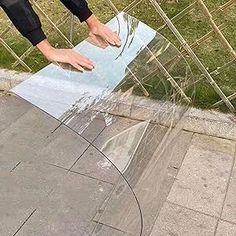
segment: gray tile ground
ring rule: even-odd
[[[212,217],[201,214],[194,211],[183,208],[181,206],[177,206],[170,203],[165,203],[162,209],[154,227],[151,236],[170,236],[174,235],[185,236],[213,236],[216,223],[216,219]]]
[[[35,159],[39,151],[51,141],[48,138],[53,130],[58,126],[58,122],[49,116],[44,114],[40,111],[36,109],[31,109],[22,115],[0,133],[0,169],[5,168],[10,170],[20,162],[23,161],[30,161]],[[6,111],[4,115],[8,114]]]
[[[8,172],[10,171],[5,171],[1,170],[0,175],[0,193],[1,191],[0,198],[0,235],[5,236],[13,235],[28,216],[34,209],[34,208],[22,203],[23,199],[19,198],[19,193],[19,189],[14,189],[15,185],[11,186],[12,183],[14,183],[10,173]],[[20,196],[23,197],[23,193]]]
[[[12,122],[6,123],[0,135],[1,152],[0,153],[1,175],[0,181],[1,197],[0,210],[1,214],[0,235],[6,236],[15,234],[20,235],[82,235],[89,225],[91,225],[91,221],[98,212],[113,187],[109,182],[120,177],[113,166],[107,165],[107,160],[98,153],[93,153],[95,158],[89,158],[91,151],[93,152],[92,147],[86,151],[89,145],[85,140],[64,126],[58,127],[59,123],[55,120],[40,111],[31,108],[21,115],[16,114],[17,119],[12,119]],[[100,127],[96,131],[96,125],[87,128],[87,138],[92,139],[101,132]],[[95,232],[99,235],[103,232],[106,234],[121,232],[113,229],[108,226],[96,228]],[[80,174],[70,172],[65,168],[69,168],[75,164],[75,171],[82,173]]]
[[[220,221],[217,229],[216,236],[235,236],[236,234],[236,224],[232,224],[227,222],[221,221]]]
[[[53,236],[51,235],[63,236],[67,235],[74,236],[82,235],[91,222],[91,220],[99,209],[100,206],[111,190],[112,186],[90,178],[73,173],[68,173],[63,179],[40,207],[39,206],[33,215],[22,228],[17,235],[22,236],[30,235],[39,236]]]
[[[13,235],[28,216],[37,208],[42,205],[49,194],[57,185],[62,177],[66,172],[48,165],[43,164],[39,163],[29,162],[31,163],[22,162],[13,172],[9,172],[5,173],[1,171],[0,192],[0,220],[0,235],[4,236]]]
[[[96,149],[94,147],[90,146],[73,167],[71,170],[76,172],[90,176],[107,182],[114,183],[117,181],[120,176],[120,174],[118,171],[108,159],[100,152]]]
[[[48,139],[51,141],[38,153],[37,158],[38,160],[65,168],[66,168],[70,169],[71,167],[76,161],[84,152],[88,147],[89,143],[68,128],[64,126],[62,126],[56,130],[53,134],[52,133]]]
[[[176,180],[168,197],[168,200],[183,206],[215,216],[220,216],[221,210],[225,195],[227,184],[229,180],[231,170],[234,157],[235,145],[233,142],[223,139],[200,135],[195,135],[193,139],[182,166]]]
[[[93,222],[95,223],[91,224],[91,229],[84,234],[83,236],[89,235],[94,236],[125,236],[134,236],[125,232],[123,232],[117,229],[98,223]]]
[[[236,225],[236,164],[235,162],[232,174],[229,185],[229,188],[226,196],[226,200],[224,206],[223,212],[222,215],[222,219],[224,219],[235,223]]]
[[[113,125],[108,126],[104,131],[102,131],[100,135],[95,139],[94,144],[94,145],[100,149],[101,149],[105,142],[107,141],[114,136],[127,129],[130,127],[131,127],[138,123],[137,121],[125,118],[124,118],[119,117],[115,118],[112,124]]]
[[[105,121],[97,118],[96,117],[84,131],[82,134],[82,136],[88,140],[88,141],[93,142],[97,137],[105,128],[106,126]]]
[[[68,235],[85,236],[89,235],[108,236],[135,236],[140,234],[140,213],[131,191],[127,188],[127,184],[123,180],[116,187],[107,182],[113,182],[119,176],[102,155],[91,147],[86,150],[88,144],[63,126],[53,132],[59,123],[43,113],[31,108],[29,104],[13,97],[0,98],[0,216],[0,236],[14,235],[27,236],[41,236]],[[139,198],[144,217],[144,235],[149,236],[153,228],[152,236],[177,235],[183,236],[206,235],[214,235],[215,230],[217,236],[226,235],[235,235],[235,167],[232,176],[230,176],[235,153],[235,142],[206,135],[194,135],[192,140],[192,132],[181,132],[175,141],[161,154],[149,159],[145,172],[139,172],[144,175],[139,178],[135,175],[134,190]],[[82,134],[101,148],[106,141],[120,132],[136,124],[137,121],[126,118],[118,118],[112,125],[104,129],[104,121],[97,120]],[[151,155],[148,150],[140,156]],[[72,165],[74,173],[67,171]],[[141,114],[142,110],[135,110],[136,113]],[[217,220],[219,220],[219,226],[215,229]],[[216,219],[221,216],[223,208],[222,220]],[[169,193],[169,201],[165,202]],[[59,168],[53,165],[57,165],[64,168]],[[204,213],[215,215],[213,217]]]
[[[0,114],[5,114],[0,116],[0,132],[13,123],[21,116],[31,108],[32,108],[28,103],[24,103],[15,97],[13,96],[3,96],[5,97],[0,97]]]
[[[75,131],[79,133],[83,132],[82,133],[81,136],[83,137],[90,142],[93,142],[96,137],[101,133],[106,126],[105,122],[103,117],[98,117],[100,116],[95,117],[91,122],[91,117],[95,114],[89,113],[90,114],[82,115],[83,114],[75,115],[73,118],[68,124],[68,126],[72,128]],[[88,125],[89,123],[89,127]]]
[[[140,235],[141,229],[141,218],[140,211],[133,193],[124,180],[120,178],[118,185],[116,185],[114,190],[107,200],[103,204],[100,211],[96,215],[94,219],[95,221],[103,224],[108,226],[133,235]]]

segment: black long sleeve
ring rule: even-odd
[[[91,10],[90,10],[86,1],[84,0],[60,0],[68,9],[69,10],[80,19],[81,23],[82,22],[88,19],[92,14]]]
[[[34,46],[46,38],[46,37],[41,27],[41,23],[37,14],[36,14],[28,0],[0,0],[0,5],[6,13],[15,26],[21,34],[29,40]],[[93,13],[89,9],[86,0],[61,0],[62,3],[75,15],[81,20],[79,21],[85,21]]]
[[[41,24],[38,16],[37,16],[28,0],[0,0],[0,4],[3,9],[6,13],[12,22],[22,35],[28,39],[34,46],[46,38],[45,34],[44,33],[41,28]]]

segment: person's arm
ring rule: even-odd
[[[69,10],[76,16],[78,17],[81,22],[83,22],[87,20],[93,13],[92,12],[89,8],[87,2],[84,0],[60,0],[66,7]]]
[[[25,37],[35,46],[40,42],[46,38],[45,34],[41,28],[41,24],[38,16],[37,16],[28,0],[1,0],[0,2],[3,9],[6,13],[12,22],[21,34]]]
[[[121,45],[121,41],[117,34],[113,32],[106,26],[99,21],[89,8],[87,3],[86,0],[60,0],[74,15],[78,17],[81,22],[85,21],[87,24],[91,33],[102,38],[112,45],[116,46],[120,46]]]
[[[94,68],[94,64],[87,58],[77,53],[71,49],[57,49],[51,46],[46,37],[41,27],[41,23],[37,14],[36,14],[28,0],[0,0],[0,4],[3,9],[20,33],[30,41],[33,45],[37,47],[48,60],[52,62],[56,62],[69,63],[78,70],[83,71],[83,68],[92,69]]]

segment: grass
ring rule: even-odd
[[[215,35],[193,50],[197,55],[209,71],[213,71],[226,63],[232,59],[229,53],[221,44]],[[175,24],[177,28],[189,44],[193,43],[207,33],[211,29],[205,17],[199,7],[197,8]],[[236,5],[233,5],[221,13],[214,15],[216,21],[218,25],[224,23],[228,26],[222,31],[233,47],[236,48]],[[155,29],[157,29],[164,23],[147,0],[144,0],[135,8],[128,13],[143,21]],[[210,108],[216,102],[220,100],[219,96],[217,95],[207,81],[204,79],[196,85],[196,93],[195,106],[202,108]],[[227,68],[220,74],[213,77],[226,95],[230,95],[236,92],[236,63]],[[15,31],[11,31],[2,38],[13,48],[17,55],[21,55],[30,45]],[[56,0],[49,1],[43,0],[38,3],[55,23],[63,13],[67,10]],[[111,18],[114,14],[108,5],[103,1],[90,0],[89,2],[93,11],[101,20],[105,22]],[[192,0],[183,0],[178,2],[174,1],[167,1],[162,7],[170,18],[174,16],[194,1]],[[35,72],[47,65],[47,61],[43,57],[36,49],[24,60],[32,69]],[[0,45],[0,67],[12,69],[12,65],[15,59]],[[88,31],[83,24],[79,27],[76,26],[74,40],[77,43],[86,37]],[[59,47],[65,47],[66,45],[56,32],[51,32],[49,39],[54,46]],[[180,48],[180,44],[170,30],[166,28],[160,32],[160,33],[170,40],[176,47]],[[215,10],[221,5],[227,2],[227,0],[208,0],[204,1],[211,10]],[[113,0],[113,3],[121,10],[133,0]],[[0,13],[0,33],[7,27],[7,19],[2,11]],[[189,58],[187,59],[197,80],[201,74]],[[59,27],[62,32],[69,36],[68,28],[69,21]],[[49,29],[49,24],[42,16],[41,19],[45,31]],[[224,105],[218,108],[223,111],[228,111]],[[25,69],[18,65],[15,69],[21,71]]]

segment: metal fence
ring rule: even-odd
[[[113,0],[96,1],[90,0],[92,6],[96,5],[95,12],[105,21],[118,12],[124,11],[134,15],[141,12],[145,7],[149,6],[148,15],[156,19],[149,23],[160,32],[165,34],[166,29],[176,37],[171,41],[173,41],[193,67],[195,67],[196,78],[194,83],[198,86],[206,88],[218,99],[210,105],[213,109],[223,105],[231,112],[235,112],[236,108],[236,78],[233,77],[232,71],[236,71],[236,53],[232,46],[235,42],[229,42],[227,37],[236,32],[234,25],[235,21],[226,20],[222,22],[220,19],[222,15],[231,15],[231,12],[235,10],[235,0],[225,1],[223,5],[214,6],[212,12],[203,0],[191,1],[186,1],[186,4],[177,12],[172,13],[168,8],[169,5],[174,4],[169,1],[145,0],[122,1],[118,0]],[[40,16],[47,36],[51,39],[55,46],[60,42],[58,46],[62,46],[73,47],[78,41],[82,37],[86,35],[86,29],[80,24],[78,20],[74,17],[56,1],[38,1],[32,0],[31,3]],[[1,60],[1,66],[10,65],[12,69],[24,70],[30,72],[35,70],[35,65],[39,64],[43,66],[46,63],[43,58],[38,55],[34,47],[20,37],[11,23],[1,11],[0,52],[2,53]],[[189,42],[187,37],[178,28],[180,22],[196,12],[203,18],[206,26],[205,34],[200,36],[196,35],[193,42]],[[222,64],[213,65],[211,72],[208,68],[210,66],[204,62],[204,48],[210,39],[213,42],[217,42],[217,49],[224,53],[224,59]],[[12,56],[9,61],[4,62],[4,53]],[[213,53],[212,61],[218,62]],[[148,25],[148,20],[144,19]],[[15,45],[20,44],[20,48]],[[216,46],[212,44],[212,49]],[[221,80],[215,79],[221,77]],[[80,27],[76,27],[79,23]]]

